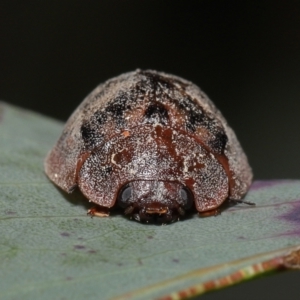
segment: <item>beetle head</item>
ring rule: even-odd
[[[118,197],[118,204],[123,208],[126,215],[128,215],[136,220],[141,222],[168,223],[176,221],[185,214],[185,211],[190,209],[193,205],[194,201],[193,196],[189,189],[177,182],[155,181],[138,180],[127,183],[120,189]]]

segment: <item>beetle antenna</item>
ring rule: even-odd
[[[257,205],[255,204],[257,203],[242,200],[238,199],[231,199],[231,201],[236,203],[237,205],[237,203],[241,204],[245,204],[253,206]]]

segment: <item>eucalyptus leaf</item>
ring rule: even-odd
[[[255,202],[256,206],[239,205],[229,208],[216,217],[199,218],[196,214],[185,220],[166,226],[142,224],[129,220],[117,213],[107,218],[90,218],[85,214],[91,204],[78,192],[68,195],[56,188],[46,177],[43,170],[43,160],[61,133],[64,124],[39,115],[4,103],[0,103],[0,219],[1,223],[0,236],[0,299],[155,299],[200,283],[211,281],[256,263],[273,258],[300,245],[300,180],[255,181],[246,197],[246,201]]]

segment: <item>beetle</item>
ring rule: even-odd
[[[235,135],[220,112],[205,94],[195,84],[176,76],[151,70],[138,70],[111,79],[95,88],[83,101],[68,120],[58,141],[45,160],[45,171],[49,178],[62,189],[70,194],[77,186],[89,200],[98,205],[96,209],[89,210],[89,214],[102,216],[107,215],[112,207],[121,207],[126,215],[138,221],[168,223],[178,220],[189,210],[195,207],[200,214],[215,214],[224,201],[241,202],[252,181],[252,171],[246,156]]]

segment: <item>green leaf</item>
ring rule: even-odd
[[[1,103],[0,108],[0,219],[1,223],[0,240],[0,299],[156,299],[168,294],[170,299],[184,299],[193,292],[197,294],[207,291],[210,287],[219,288],[221,281],[225,287],[231,283],[218,280],[232,274],[239,275],[239,281],[275,268],[284,263],[282,254],[300,245],[300,181],[259,181],[254,183],[246,198],[247,201],[255,202],[256,206],[237,205],[226,210],[218,217],[200,218],[196,215],[188,219],[166,226],[146,225],[131,221],[118,214],[105,218],[91,218],[85,215],[90,203],[78,192],[73,195],[67,195],[54,186],[46,177],[43,170],[43,159],[61,133],[63,124],[33,113]],[[171,294],[181,290],[181,294]],[[270,263],[263,265],[263,260]]]

